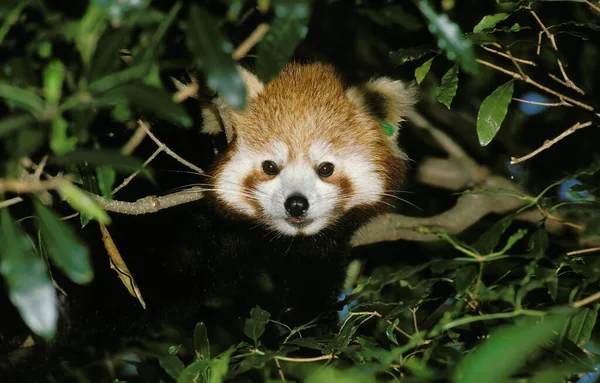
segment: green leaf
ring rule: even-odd
[[[489,383],[506,382],[510,376],[525,364],[527,357],[533,353],[539,346],[553,338],[563,326],[567,318],[566,314],[554,314],[538,319],[538,323],[532,320],[522,325],[515,325],[503,327],[494,331],[484,343],[467,355],[461,364],[457,367],[455,381],[461,383],[477,383],[484,382]],[[490,373],[490,366],[493,366],[493,373]]]
[[[420,86],[421,83],[429,72],[430,69],[433,61],[437,56],[434,56],[415,69],[414,75],[417,82]]]
[[[501,238],[504,233],[508,228],[512,224],[513,220],[512,216],[506,216],[501,219],[492,225],[485,233],[481,235],[478,239],[473,245],[474,248],[478,250],[480,254],[487,254],[492,252],[499,242]]]
[[[69,227],[67,223],[61,220],[50,210],[44,206],[36,199],[34,202],[35,213],[39,220],[36,222],[41,234],[41,237],[51,260],[74,282],[80,284],[87,284],[92,280],[94,275],[90,261],[89,252],[86,246],[78,239],[73,230]]]
[[[250,318],[246,319],[244,326],[244,334],[251,339],[252,339],[255,345],[258,344],[258,339],[261,337],[270,318],[270,313],[257,306],[251,309]]]
[[[258,76],[263,82],[267,82],[276,77],[281,70],[287,64],[299,43],[304,39],[308,31],[308,23],[310,19],[311,12],[310,1],[306,0],[290,0],[283,2],[276,2],[274,6],[275,17],[268,31],[257,47],[256,72]]]
[[[31,126],[35,122],[35,118],[33,116],[26,114],[17,114],[15,113],[0,119],[0,138],[16,130],[20,129],[24,127]]]
[[[56,60],[49,63],[44,70],[43,75],[43,91],[44,97],[47,103],[53,105],[58,105],[62,94],[62,89],[65,76],[65,68],[62,62],[58,60]]]
[[[164,352],[157,355],[160,365],[169,375],[175,379],[178,379],[185,367],[183,363],[177,355],[173,355],[169,353]]]
[[[15,106],[23,109],[29,112],[38,119],[42,119],[44,112],[44,101],[37,95],[29,91],[15,87],[6,83],[0,83],[0,98],[3,98],[7,100],[11,106]]]
[[[479,272],[479,267],[475,265],[467,265],[456,270],[456,275],[454,279],[456,292],[459,294],[466,292],[471,286],[473,282],[477,279]]]
[[[87,217],[96,220],[101,223],[106,225],[110,224],[111,220],[106,211],[87,194],[83,191],[67,181],[60,183],[57,189],[63,199],[64,199],[76,210]]]
[[[598,314],[598,310],[600,306],[597,304],[592,308],[581,308],[570,320],[567,334],[567,338],[579,347],[583,349],[590,339],[593,330],[597,320]]]
[[[233,346],[227,350],[220,355],[212,361],[210,368],[210,374],[209,383],[222,383],[228,371],[228,368],[230,356],[234,350]]]
[[[5,151],[13,158],[26,156],[30,155],[39,149],[42,145],[46,143],[47,137],[47,132],[43,129],[39,129],[36,127],[25,127],[15,132],[15,134],[8,136],[4,141]]]
[[[459,62],[464,71],[474,74],[478,73],[478,67],[471,41],[463,36],[459,26],[448,18],[446,14],[437,14],[431,5],[428,0],[419,0],[417,4],[422,13],[428,21],[428,27],[430,32],[436,36],[438,45],[441,49],[445,51],[448,59]]]
[[[194,350],[195,348],[197,358],[201,360],[204,359],[210,359],[210,344],[208,339],[207,330],[206,326],[204,322],[200,322],[196,324],[194,331]]]
[[[218,93],[221,98],[233,108],[242,109],[246,106],[246,91],[244,83],[231,55],[233,48],[232,44],[224,38],[219,29],[217,24],[208,13],[208,12],[196,4],[191,4],[190,9],[187,34],[188,45],[196,60],[206,75],[207,83],[210,88]]]
[[[100,166],[96,168],[97,180],[99,189],[103,197],[108,200],[112,200],[112,189],[114,185],[116,178],[116,172],[112,167],[108,166]]]
[[[211,359],[205,359],[203,360],[197,360],[189,364],[179,375],[177,379],[177,383],[196,383],[200,381],[203,382],[207,380],[198,380],[198,377],[202,374],[206,374],[207,371],[211,364]]]
[[[48,340],[52,339],[56,331],[58,318],[58,310],[56,293],[52,282],[48,275],[46,266],[42,259],[34,254],[34,249],[31,240],[16,224],[6,209],[1,209],[0,214],[0,272],[4,277],[10,301],[15,305],[26,325],[36,334]]]
[[[396,335],[395,331],[395,327],[399,324],[399,320],[397,317],[392,323],[387,326],[386,331],[386,335],[389,340],[393,343],[397,345],[399,345]]]
[[[51,149],[54,153],[58,155],[62,155],[75,150],[77,142],[77,137],[68,137],[67,133],[68,129],[68,124],[66,120],[60,116],[52,120],[51,129],[50,140],[49,144]]]
[[[51,157],[49,162],[59,164],[65,166],[76,164],[82,164],[86,163],[92,166],[103,166],[103,165],[112,167],[116,170],[128,173],[132,173],[137,170],[143,168],[143,162],[135,157],[122,154],[119,150],[97,150],[79,149],[61,156]],[[139,174],[147,173],[149,171],[145,168]]]
[[[442,78],[441,83],[436,89],[436,97],[439,102],[443,104],[449,109],[451,105],[452,101],[456,94],[458,86],[458,65],[455,64],[452,68],[447,71]]]
[[[514,80],[509,80],[508,82],[500,86],[484,99],[479,110],[477,118],[477,132],[480,145],[485,146],[491,142],[499,130],[508,110],[508,106],[511,102],[514,88]]]
[[[89,65],[94,52],[96,51],[97,43],[105,29],[107,25],[106,20],[106,14],[103,9],[97,6],[96,2],[93,1],[89,3],[86,13],[78,24],[78,30],[74,37],[76,46],[80,53],[83,61],[85,65]]]
[[[97,95],[110,90],[118,86],[131,81],[142,79],[150,69],[147,65],[134,65],[121,71],[109,74],[91,83],[87,89],[91,94]]]
[[[190,127],[193,122],[183,107],[173,101],[172,96],[164,90],[160,88],[139,82],[124,84],[112,89],[104,94],[104,99],[109,100],[111,104],[116,104],[123,100],[126,100],[149,112],[155,113],[156,115],[182,127]]]
[[[495,25],[509,17],[510,14],[506,13],[496,13],[496,14],[484,16],[474,28],[473,31],[475,33],[479,33],[486,29],[493,28]]]

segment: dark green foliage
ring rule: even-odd
[[[438,216],[454,207],[457,199],[467,195],[512,197],[523,203],[507,212],[495,206],[458,234],[449,220],[445,225],[386,228],[391,232],[410,231],[410,235],[429,235],[428,242],[408,243],[413,237],[356,251],[356,269],[348,281],[351,291],[342,302],[351,308],[336,328],[319,333],[322,317],[297,328],[274,322],[269,313],[255,306],[243,323],[243,341],[223,344],[221,334],[200,322],[181,339],[165,339],[149,346],[140,368],[155,362],[161,373],[150,378],[182,382],[228,382],[254,378],[266,381],[347,382],[575,382],[599,363],[598,298],[600,275],[600,206],[598,110],[600,39],[598,1],[389,1],[325,2],[305,0],[174,2],[95,0],[70,4],[56,1],[14,1],[0,3],[0,271],[8,300],[34,334],[51,341],[57,329],[59,281],[86,285],[95,276],[88,250],[76,229],[99,222],[110,226],[111,217],[88,193],[119,200],[113,189],[134,171],[153,182],[157,171],[138,153],[121,150],[141,119],[167,125],[171,131],[198,131],[201,122],[198,105],[216,94],[229,105],[243,110],[247,96],[237,64],[253,69],[264,82],[274,78],[289,61],[332,61],[351,81],[382,75],[407,80],[415,78],[421,89],[420,114],[467,152],[463,157],[441,152],[440,136],[424,124],[407,122],[400,135],[402,146],[413,160],[410,176],[415,193],[404,197],[424,211],[402,206],[398,211],[408,216]],[[459,163],[477,163],[477,176],[457,185],[421,184],[420,165],[432,156]],[[528,154],[576,123],[591,123],[521,164],[510,164],[510,158]],[[246,56],[237,61],[231,55],[259,24],[269,24],[269,30]],[[193,74],[200,88],[198,99],[177,100],[174,80],[188,84]],[[529,114],[523,101],[532,91],[545,98],[529,100],[545,104],[539,114]],[[96,370],[75,366],[69,374],[94,381]],[[510,190],[498,188],[491,180],[491,172],[516,186]],[[273,329],[285,332],[277,345],[264,341]],[[535,13],[555,39],[556,46],[542,30]],[[453,170],[444,168],[437,173],[441,181]],[[116,356],[117,364],[133,365]]]

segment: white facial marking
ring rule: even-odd
[[[343,197],[345,210],[364,203],[375,203],[381,199],[384,183],[375,166],[365,151],[358,148],[342,156],[334,152],[334,145],[324,141],[318,141],[311,145],[307,155],[298,153],[290,160],[290,150],[296,150],[279,141],[271,144],[265,153],[256,153],[244,148],[243,142],[239,142],[239,149],[223,169],[216,183],[220,198],[239,211],[253,217],[260,213],[264,214],[267,225],[286,235],[315,234],[334,222],[341,214],[338,203]],[[338,173],[349,180],[352,188],[352,195],[343,195],[338,184],[320,178],[316,171],[318,165],[327,161],[334,165],[334,174]],[[243,181],[254,172],[262,170],[263,161],[274,161],[280,169],[279,174],[266,181],[257,182],[255,190],[244,190]],[[308,200],[308,210],[300,217],[292,217],[285,207],[286,199],[296,195],[301,195]],[[263,212],[257,212],[249,200],[257,201]],[[293,218],[300,221],[294,223]]]

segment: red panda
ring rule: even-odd
[[[219,122],[223,123],[231,141],[230,147],[212,171],[212,185],[218,203],[226,210],[254,220],[284,235],[313,235],[328,227],[333,226],[350,211],[361,211],[365,219],[384,209],[405,177],[406,157],[397,145],[398,126],[416,99],[415,88],[385,77],[370,81],[361,86],[344,89],[342,81],[331,65],[319,63],[303,65],[292,63],[287,66],[276,79],[265,85],[255,76],[246,70],[241,70],[249,93],[249,105],[242,111],[221,108],[221,113],[215,114],[216,108],[204,109],[205,132],[219,132]],[[383,125],[394,130],[386,132]]]
[[[210,134],[224,133],[229,144],[209,172],[205,199],[142,216],[114,216],[110,231],[146,303],[145,311],[129,294],[106,264],[106,255],[96,230],[86,228],[93,253],[95,281],[83,289],[59,280],[60,286],[69,287],[66,318],[61,318],[63,333],[58,336],[60,346],[74,350],[72,365],[83,364],[90,360],[79,351],[92,345],[101,359],[104,347],[111,348],[123,336],[137,336],[151,325],[180,327],[188,339],[196,322],[207,322],[211,343],[227,346],[244,339],[240,323],[256,305],[270,313],[272,319],[290,326],[302,325],[332,307],[341,291],[350,254],[350,239],[358,227],[385,209],[406,177],[407,157],[397,145],[399,124],[417,99],[415,87],[383,77],[347,89],[331,64],[289,64],[276,79],[264,85],[248,70],[240,69],[247,88],[248,102],[244,110],[233,110],[218,99],[203,109],[203,132]],[[59,367],[58,359],[66,359],[64,352],[51,348],[33,372],[30,362],[16,367],[13,372],[20,376],[26,373],[46,375],[46,369]],[[223,326],[232,335],[228,338],[212,336],[223,333]],[[275,338],[281,335],[281,328],[273,330]]]

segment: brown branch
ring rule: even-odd
[[[154,213],[160,210],[191,202],[204,198],[203,188],[191,188],[183,191],[159,197],[155,196],[148,196],[140,199],[134,202],[130,202],[114,200],[107,200],[100,196],[89,193],[89,195],[105,209],[112,212],[130,215],[138,215]]]
[[[261,40],[269,29],[269,25],[265,23],[260,23],[254,30],[232,53],[232,58],[237,61],[246,56],[251,49]]]
[[[594,294],[581,300],[575,302],[570,305],[575,308],[579,308],[584,306],[597,300],[600,299],[600,292],[598,292]]]
[[[6,180],[0,179],[0,192],[24,193],[35,192],[41,192],[55,189],[60,183],[66,180],[71,181],[71,177],[62,176],[58,176],[48,180],[37,180],[21,179],[11,180],[13,179]]]
[[[506,69],[481,59],[476,59],[479,63],[506,74],[518,80],[523,81],[540,89],[559,98],[560,99],[582,108],[589,111],[594,111],[593,107],[582,102],[576,100],[547,87],[538,83],[527,76],[525,77],[515,72]]]
[[[149,126],[145,121],[139,120],[139,125],[146,133],[156,144],[160,148],[166,153],[173,158],[182,164],[195,171],[199,174],[204,174],[203,170],[195,165],[184,159],[178,155],[163,143],[151,132]]]
[[[578,122],[565,131],[555,138],[550,140],[546,140],[542,146],[530,153],[524,156],[520,157],[511,157],[511,164],[515,164],[523,162],[533,157],[543,151],[549,148],[553,145],[559,141],[572,134],[578,130],[592,125],[591,121],[582,124]]]
[[[192,83],[184,84],[178,81],[175,83],[178,89],[178,90],[173,96],[173,100],[178,103],[180,103],[187,99],[191,97],[195,97],[199,90],[199,86],[196,80],[196,78],[192,78]]]

